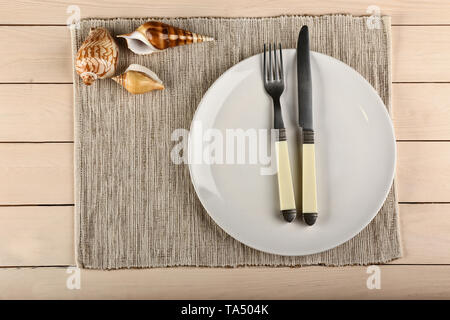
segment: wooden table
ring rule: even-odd
[[[446,0],[342,0],[288,0],[268,1],[246,0],[171,0],[55,1],[33,0],[12,1],[0,0],[0,236],[0,298],[273,298],[450,298],[450,1]],[[192,16],[264,16],[284,14],[314,14],[339,13],[366,14],[366,9],[373,4],[379,5],[382,14],[392,15],[393,53],[393,103],[398,152],[397,172],[404,257],[381,267],[381,289],[369,290],[366,285],[368,276],[366,267],[242,268],[233,269],[183,268],[107,271],[81,270],[81,290],[66,289],[66,267],[74,265],[73,196],[73,119],[70,35],[66,25],[68,5],[79,5],[82,17]]]

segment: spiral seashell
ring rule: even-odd
[[[145,23],[139,27],[132,33],[116,36],[118,37],[125,38],[129,49],[135,53],[141,55],[149,54],[172,47],[179,46],[187,44],[205,42],[214,40],[214,38],[201,35],[166,24],[156,21],[151,21]]]
[[[124,87],[128,91],[133,94],[140,94],[155,90],[161,90],[165,88],[162,82],[155,73],[147,68],[137,64],[131,64],[128,68],[124,73],[118,76],[111,78],[115,81]]]
[[[111,35],[105,28],[91,28],[90,33],[81,46],[78,51],[75,63],[75,67],[76,71],[80,76],[86,85],[90,85],[97,79],[108,78],[113,76],[117,68],[119,51],[118,47]]]

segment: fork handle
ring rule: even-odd
[[[313,225],[316,221],[318,214],[317,206],[316,183],[315,151],[314,136],[314,130],[303,130],[303,138],[301,151],[302,153],[302,211],[303,220],[309,225]]]
[[[278,129],[278,139],[275,143],[276,152],[277,160],[277,172],[279,195],[280,205],[280,209],[281,213],[286,221],[291,222],[296,218],[296,212],[295,199],[290,164],[287,140],[286,139],[286,129]]]
[[[280,130],[278,135],[282,135],[281,134],[280,131],[285,129],[282,115],[281,106],[279,98],[273,98],[274,108],[274,128],[278,130]],[[285,135],[285,131],[284,131],[284,135]]]

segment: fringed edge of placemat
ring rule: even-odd
[[[203,20],[216,20],[220,21],[225,20],[246,20],[250,21],[255,20],[271,20],[281,18],[293,18],[300,17],[310,19],[335,18],[346,18],[359,19],[364,20],[372,16],[370,15],[337,14],[309,15],[291,14],[279,14],[281,15],[271,16],[241,17],[211,16],[209,17],[201,16],[177,17],[152,16],[142,17],[122,17],[110,18],[88,17],[82,18],[81,21],[90,21],[94,23],[99,22],[112,22],[116,21],[119,22],[130,21],[135,22],[145,20],[177,19],[178,20],[196,19]],[[387,15],[379,16],[384,22],[386,18],[390,26],[391,25],[390,21],[391,17]]]
[[[392,70],[393,72],[392,59],[393,52],[392,49],[392,36],[390,30],[387,28],[391,28],[391,16],[382,16],[384,31],[388,38],[387,43],[389,54],[388,74],[389,80],[388,79],[389,87],[389,115],[392,121],[393,108],[394,110],[392,92],[393,94],[392,79]],[[395,200],[395,209],[397,213],[396,218],[395,216],[397,227],[397,235],[399,243],[399,248],[400,252],[398,257],[394,257],[387,262],[396,260],[403,257],[404,252],[401,229],[400,218],[400,210],[398,200],[398,193],[397,180],[395,176],[396,170],[394,172],[394,177],[392,185]],[[398,157],[397,156],[397,145],[395,151],[395,163],[397,164]],[[395,129],[393,125],[394,135],[395,137]]]
[[[77,99],[78,91],[77,86],[78,80],[78,76],[74,68],[76,56],[75,55],[78,49],[76,43],[75,35],[75,31],[76,25],[72,25],[70,28],[72,53],[71,54],[72,62],[73,70],[72,68],[73,88],[73,101],[74,105],[73,109],[74,129],[74,140],[73,149],[74,155],[73,160],[74,170],[73,175],[74,173],[74,259],[76,268],[84,267],[79,259],[79,251],[81,247],[79,244],[81,235],[79,206],[77,205],[79,197],[79,187],[78,174],[81,169],[79,165],[79,155],[78,140],[79,124],[80,122],[77,115],[78,114]]]

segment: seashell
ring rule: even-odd
[[[112,77],[116,71],[118,60],[119,50],[117,45],[107,29],[101,28],[91,28],[90,33],[81,46],[78,51],[75,64],[76,71],[80,76],[86,85],[91,85],[95,80]]]
[[[163,50],[168,48],[187,44],[205,42],[214,40],[214,38],[201,35],[166,24],[156,21],[151,21],[145,23],[139,27],[132,33],[122,35],[118,35],[118,37],[125,38],[129,49],[135,53],[141,55],[150,54],[154,52]]]
[[[124,73],[118,76],[111,78],[115,81],[124,87],[128,91],[133,94],[140,94],[155,90],[161,90],[165,88],[162,82],[155,73],[147,68],[137,64],[131,64],[128,68]]]

